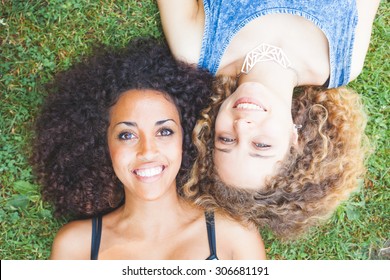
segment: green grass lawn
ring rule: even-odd
[[[44,97],[43,84],[49,81],[57,71],[66,69],[83,55],[88,54],[95,43],[101,43],[116,46],[124,46],[131,38],[147,35],[163,37],[156,2],[151,0],[138,1],[134,0],[2,0],[0,7],[0,191],[0,259],[44,259],[48,258],[53,237],[61,225],[66,221],[53,219],[50,207],[42,202],[39,193],[39,187],[34,180],[27,159],[30,152],[31,126]],[[374,26],[372,41],[362,74],[349,86],[362,94],[369,118],[367,132],[375,147],[375,151],[368,163],[368,174],[359,191],[348,201],[339,207],[331,219],[322,226],[314,229],[306,236],[294,242],[282,243],[274,238],[270,232],[262,232],[269,259],[378,259],[389,258],[390,235],[389,148],[389,108],[390,100],[389,89],[390,65],[389,48],[389,21],[390,5],[382,1]]]

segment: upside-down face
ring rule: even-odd
[[[261,187],[268,176],[272,176],[277,171],[277,163],[286,158],[292,144],[297,141],[297,133],[292,120],[290,104],[287,104],[270,90],[258,83],[248,82],[240,85],[235,92],[226,99],[221,106],[215,123],[215,135],[214,164],[219,178],[226,184],[243,188],[253,189]]]

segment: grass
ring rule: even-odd
[[[51,79],[56,72],[66,69],[84,55],[88,54],[96,43],[118,46],[124,46],[131,38],[147,35],[163,37],[156,1],[116,0],[49,0],[2,0],[0,11],[0,194],[0,259],[44,259],[48,258],[53,237],[65,220],[57,220],[53,218],[50,207],[42,202],[39,193],[39,187],[34,180],[27,161],[30,151],[29,146],[31,142],[31,126],[44,97],[43,85]],[[302,238],[293,242],[283,243],[277,240],[267,231],[262,232],[270,259],[377,259],[390,258],[384,249],[389,246],[390,235],[389,148],[389,86],[389,32],[385,30],[389,23],[390,4],[382,2],[374,25],[372,40],[363,73],[350,86],[362,95],[369,117],[367,132],[371,140],[375,145],[375,152],[369,161],[367,177],[358,192],[348,201],[339,207],[331,219]]]

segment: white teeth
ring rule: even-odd
[[[159,174],[163,171],[163,167],[161,166],[157,166],[159,167],[155,167],[146,169],[138,169],[134,171],[135,174],[141,177],[152,177]]]
[[[255,110],[259,110],[266,111],[263,108],[255,104],[251,103],[242,103],[238,104],[236,108],[240,109]]]

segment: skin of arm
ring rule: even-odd
[[[204,26],[204,19],[203,2],[201,1],[187,0],[157,0],[158,7],[160,12],[160,15],[165,37],[174,56],[179,59],[196,65],[199,59]]]
[[[357,78],[362,71],[364,64],[365,59],[368,49],[371,37],[372,28],[374,19],[379,6],[380,0],[357,0],[356,3],[358,11],[358,16],[359,20],[356,29],[355,41],[354,46],[352,58],[351,73],[350,79],[351,81]]]

